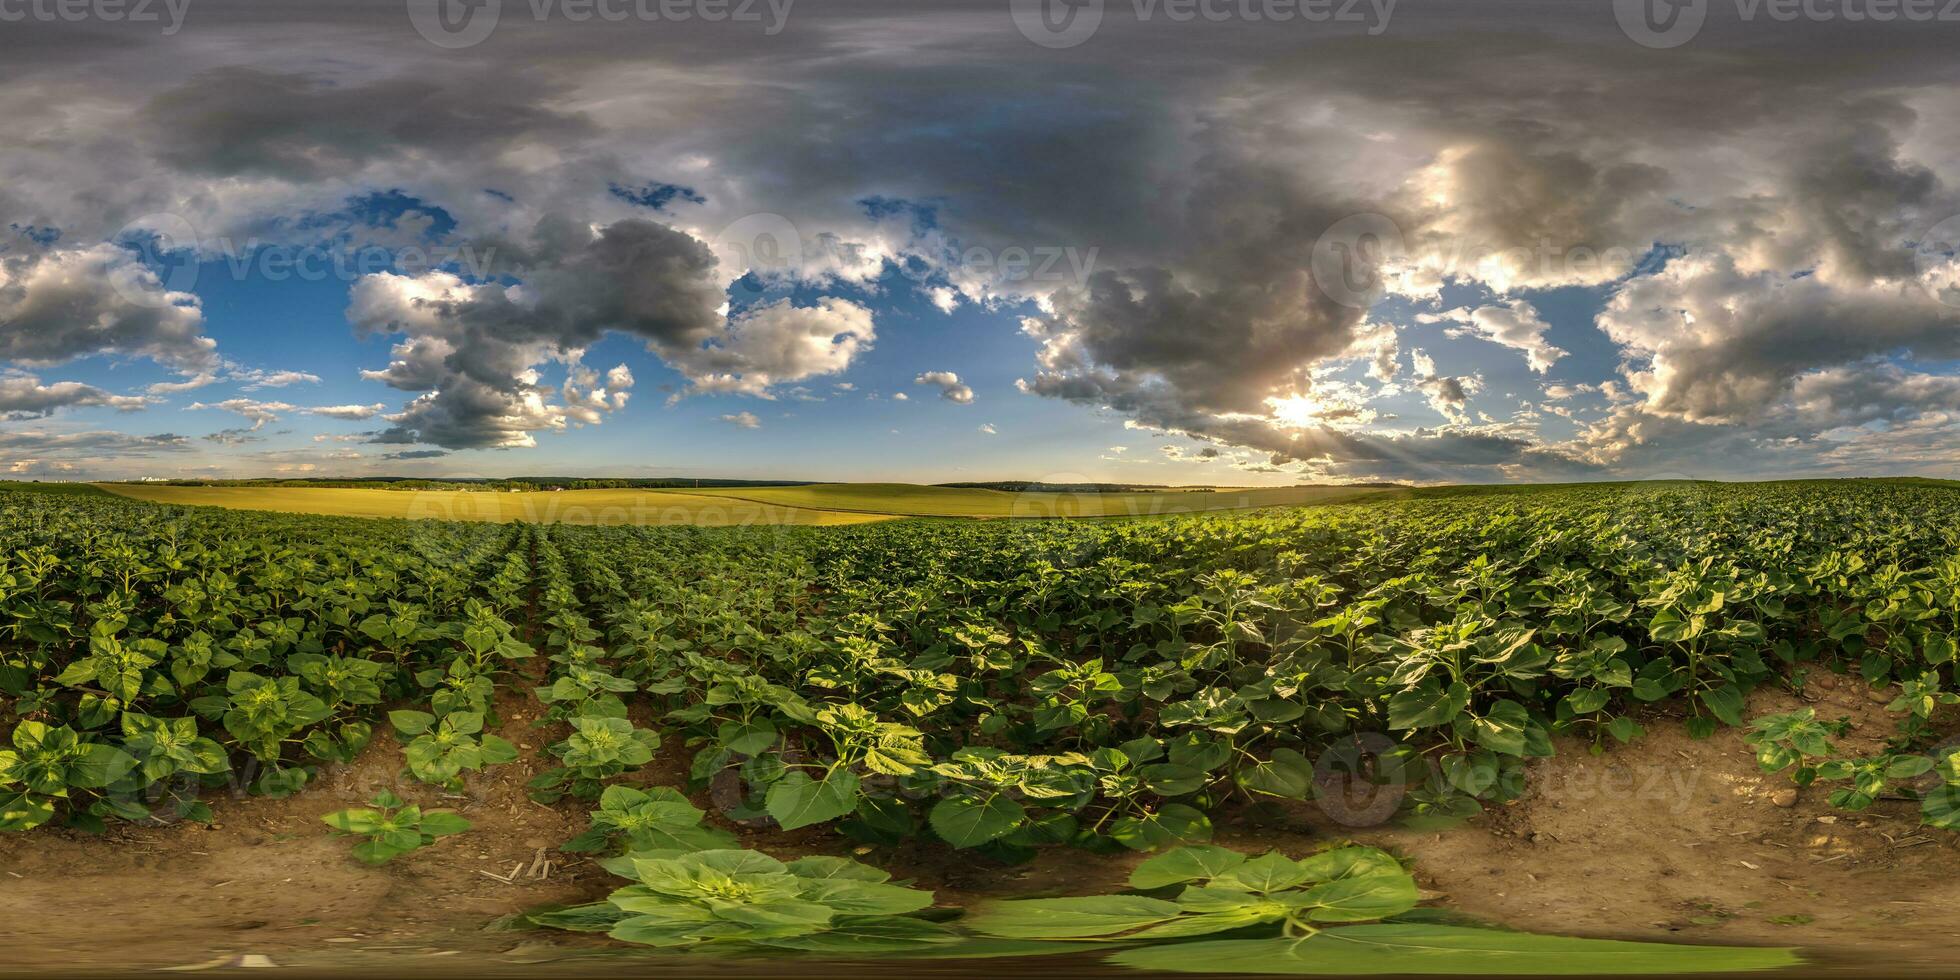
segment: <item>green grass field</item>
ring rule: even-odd
[[[338,516],[603,525],[842,525],[898,517],[1006,518],[1144,517],[1268,507],[1346,502],[1401,492],[1370,488],[1312,487],[1109,493],[1024,493],[900,484],[825,484],[791,487],[712,488],[685,492],[658,490],[571,490],[552,492],[427,491],[288,487],[211,487],[138,484],[60,485],[74,492],[107,492],[148,502]]]
[[[743,499],[784,506],[914,516],[990,518],[1117,517],[1161,516],[1263,507],[1332,503],[1356,500],[1389,492],[1379,488],[1309,487],[1108,493],[1027,493],[917,485],[913,484],[820,484],[792,487],[707,488],[693,492],[701,495]]]
[[[91,484],[75,483],[15,481],[0,481],[0,491],[8,491],[76,496],[103,496],[107,493],[101,488]]]
[[[118,495],[157,503],[338,516],[592,525],[843,525],[885,519],[886,515],[838,512],[780,503],[661,491],[619,490],[571,490],[556,492],[401,491],[370,489],[266,487],[214,487],[108,484],[101,487]]]

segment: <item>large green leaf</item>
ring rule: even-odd
[[[1411,875],[1399,871],[1343,878],[1318,884],[1307,890],[1300,898],[1302,905],[1311,909],[1310,918],[1318,922],[1361,922],[1385,919],[1413,909],[1419,900],[1418,891]]]
[[[1132,872],[1129,878],[1130,887],[1141,890],[1150,890],[1200,880],[1208,880],[1245,862],[1245,855],[1227,848],[1209,845],[1194,845],[1175,849],[1142,862]]]
[[[1433,678],[1427,678],[1415,686],[1397,693],[1391,697],[1389,704],[1389,728],[1394,729],[1406,729],[1436,727],[1449,723],[1468,706],[1470,695],[1468,687],[1460,682],[1451,684],[1446,688]]]
[[[1713,973],[1767,970],[1799,965],[1802,961],[1791,949],[1694,946],[1572,938],[1428,924],[1380,924],[1330,929],[1306,939],[1218,940],[1130,949],[1114,954],[1109,961],[1132,969],[1185,973],[1337,976],[1372,975],[1607,975]]]
[[[1000,794],[984,797],[963,795],[946,798],[934,806],[928,817],[931,827],[942,839],[956,847],[972,847],[992,841],[1011,833],[1026,819],[1026,809],[1019,803]]]
[[[1744,696],[1740,688],[1733,684],[1729,684],[1716,688],[1708,689],[1700,692],[1699,698],[1719,720],[1731,726],[1741,726],[1744,722],[1743,714]]]
[[[1472,736],[1479,745],[1504,755],[1521,756],[1526,752],[1526,728],[1530,721],[1527,710],[1515,701],[1504,700],[1498,702],[1482,717],[1471,721]]]
[[[878,883],[837,878],[810,881],[801,889],[804,899],[821,904],[844,916],[902,915],[925,909],[933,904],[932,892],[886,883]]]
[[[78,755],[70,765],[69,782],[73,787],[96,789],[106,787],[128,774],[138,766],[138,759],[120,749],[103,743],[91,743],[81,747]]]
[[[791,861],[787,864],[788,871],[796,876],[813,879],[839,879],[878,883],[889,881],[891,877],[889,873],[858,861],[847,858],[822,855],[811,855]]]
[[[465,832],[472,826],[469,821],[456,813],[445,811],[433,811],[423,815],[420,825],[421,832],[432,837],[443,837]]]
[[[1960,831],[1960,785],[1948,783],[1928,792],[1922,802],[1922,820],[1926,825],[1942,829]]]
[[[839,923],[824,931],[791,937],[754,940],[763,946],[840,957],[952,949],[960,942],[960,937],[942,925],[909,918],[877,918]]]
[[[1308,875],[1297,862],[1275,852],[1246,861],[1214,877],[1213,884],[1220,887],[1240,889],[1249,892],[1264,893],[1287,889],[1307,881]]]
[[[1210,839],[1212,832],[1210,821],[1202,811],[1184,804],[1165,804],[1152,813],[1121,818],[1112,825],[1110,835],[1125,846],[1135,850],[1153,850],[1175,844],[1201,842]]]
[[[1179,917],[1185,910],[1176,903],[1139,896],[1114,895],[1073,898],[1019,900],[988,903],[962,920],[962,925],[972,931],[991,936],[1022,939],[1067,939],[1110,936]]]
[[[1303,859],[1298,862],[1312,881],[1325,881],[1402,871],[1402,865],[1391,855],[1377,848],[1357,846],[1335,848]]]
[[[1292,749],[1281,748],[1273,751],[1269,758],[1252,766],[1239,770],[1236,777],[1241,786],[1250,791],[1289,799],[1306,800],[1312,793],[1314,767],[1302,754]]]
[[[859,781],[855,773],[842,768],[832,770],[821,780],[813,780],[800,771],[790,773],[771,786],[766,796],[766,811],[786,830],[793,830],[841,818],[855,810]]]

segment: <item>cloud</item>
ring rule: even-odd
[[[38,377],[30,374],[0,375],[0,417],[8,421],[19,421],[48,417],[59,409],[82,407],[107,407],[123,412],[140,411],[153,403],[151,399],[139,396],[118,396],[91,385],[69,381],[42,384]]]
[[[577,424],[599,424],[606,413],[624,409],[636,380],[626,364],[616,365],[602,375],[598,371],[585,367],[580,359],[574,358],[567,371],[567,378],[561,390],[565,414]]]
[[[266,388],[278,388],[298,384],[318,384],[322,382],[320,376],[308,372],[288,370],[274,371],[247,370],[249,371],[234,371],[232,375],[233,379],[249,381],[242,390],[250,391]]]
[[[520,270],[523,286],[471,282],[440,270],[415,277],[385,273],[361,278],[352,292],[348,316],[361,334],[402,335],[386,368],[361,372],[363,377],[421,395],[393,417],[381,441],[431,444],[451,448],[535,446],[534,432],[563,429],[569,421],[592,425],[625,406],[633,377],[622,364],[600,377],[582,366],[583,350],[611,332],[634,336],[688,378],[694,391],[770,396],[775,385],[843,371],[875,338],[870,310],[851,301],[824,296],[808,307],[780,299],[727,317],[717,311],[726,300],[715,257],[705,244],[685,233],[642,219],[625,219],[590,234],[548,219],[536,228],[522,250],[536,254],[535,264]],[[556,392],[542,382],[539,368],[552,360],[568,364],[568,381]]]
[[[1795,380],[1806,371],[1903,351],[1931,361],[1960,357],[1960,309],[1941,302],[1933,290],[1916,278],[1833,282],[1822,274],[1798,276],[1774,271],[1747,272],[1731,255],[1712,253],[1678,257],[1654,275],[1632,280],[1615,293],[1598,319],[1603,332],[1626,350],[1626,380],[1650,412],[1696,421],[1736,421],[1754,418],[1791,393]]]
[[[761,424],[760,419],[748,410],[736,413],[719,416],[721,421],[743,428],[750,429],[760,428]]]
[[[487,274],[357,285],[350,321],[396,345],[371,376],[411,395],[386,437],[451,445],[532,445],[535,433],[604,419],[628,388],[574,366],[607,333],[636,336],[699,390],[702,381],[753,396],[866,348],[870,334],[846,330],[805,347],[849,311],[761,312],[819,295],[848,300],[897,267],[925,300],[918,310],[1031,310],[1038,353],[1024,390],[1140,423],[1313,463],[1303,474],[1382,472],[1508,476],[1599,457],[1637,427],[1621,466],[1724,449],[1741,465],[1794,458],[1746,436],[1770,431],[1824,453],[1940,435],[1936,390],[1914,381],[1869,433],[1814,446],[1827,415],[1804,408],[1827,379],[1889,363],[1908,379],[1951,375],[1953,321],[1941,303],[1960,271],[1925,238],[1955,203],[1960,126],[1949,32],[1865,26],[1866,59],[1840,56],[1841,25],[1741,25],[1717,8],[1701,38],[1658,61],[1592,13],[1495,5],[1406,3],[1388,36],[1360,39],[1331,24],[1309,58],[1269,23],[1216,23],[1202,49],[1147,25],[1112,23],[1067,58],[1033,60],[981,0],[954,0],[896,18],[881,5],[833,3],[772,43],[765,86],[750,39],[735,33],[546,23],[435,59],[394,9],[296,9],[277,39],[244,7],[221,2],[199,18],[207,58],[143,37],[58,25],[0,36],[0,55],[20,76],[0,101],[24,139],[0,145],[0,223],[45,230],[0,261],[0,357],[34,364],[101,354],[157,360],[192,384],[216,370],[188,296],[165,328],[140,325],[97,300],[100,275],[38,277],[37,291],[78,290],[83,302],[23,302],[18,285],[31,267],[74,262],[146,214],[183,213],[209,240],[423,239],[434,225],[392,228],[335,216],[350,196],[400,191],[452,217],[455,237],[497,253]],[[1567,375],[1617,357],[1618,382],[1595,373],[1611,426],[1552,445],[1520,429],[1470,432],[1473,365],[1433,363],[1404,389],[1458,413],[1443,429],[1295,425],[1274,407],[1378,408],[1402,358],[1390,318],[1442,307],[1445,290],[1470,331]],[[1602,343],[1581,343],[1539,288],[1576,285],[1609,297]],[[1097,254],[1094,262],[1050,276],[989,259],[1047,244]],[[1370,213],[1392,224],[1377,248],[1319,246],[1345,219]],[[795,232],[771,252],[754,235],[722,232],[769,215]],[[764,298],[723,314],[727,285],[748,272]],[[1335,389],[1330,368],[1352,362],[1375,386]],[[30,333],[5,312],[62,310]],[[1554,358],[1541,308],[1574,355]],[[946,119],[987,119],[984,136]]]
[[[254,422],[251,431],[261,430],[267,423],[278,421],[283,414],[300,414],[354,421],[373,419],[386,411],[386,405],[381,403],[366,405],[343,405],[308,407],[280,401],[263,401],[240,397],[213,403],[197,402],[187,406],[185,410],[220,410],[240,415]]]
[[[724,334],[708,343],[702,350],[673,354],[669,360],[690,377],[699,391],[718,393],[737,393],[768,397],[771,386],[844,371],[860,353],[869,349],[875,336],[871,310],[848,300],[823,296],[814,306],[798,307],[785,299],[729,317]]]
[[[385,412],[386,406],[381,402],[367,405],[349,405],[321,406],[304,409],[305,414],[344,420],[366,420],[374,418]]]
[[[1449,331],[1452,336],[1475,336],[1523,352],[1532,371],[1542,374],[1568,353],[1546,341],[1545,335],[1550,328],[1531,304],[1522,300],[1514,300],[1509,303],[1482,306],[1462,314],[1467,327]],[[1440,320],[1455,319],[1462,311],[1453,311],[1433,317]]]
[[[220,377],[215,373],[206,371],[187,376],[180,382],[159,382],[148,385],[145,390],[149,395],[158,396],[182,393],[203,388],[218,382]]]
[[[939,388],[942,399],[959,404],[970,404],[975,400],[975,394],[971,387],[961,382],[957,374],[950,371],[929,371],[918,374],[914,381],[915,384],[935,386]]]
[[[52,365],[103,353],[147,358],[167,367],[194,374],[217,366],[216,343],[203,334],[203,313],[195,295],[172,290],[130,250],[107,243],[87,247],[0,257],[0,358],[24,365]]]
[[[267,402],[244,398],[234,398],[215,403],[196,402],[186,407],[187,410],[220,410],[240,415],[253,422],[252,431],[262,429],[267,423],[277,421],[283,413],[301,411],[299,406],[282,402]]]
[[[145,144],[161,163],[187,172],[237,180],[265,179],[289,182],[332,180],[380,163],[472,159],[525,148],[535,140],[553,142],[590,134],[590,123],[547,105],[555,91],[537,72],[518,69],[494,74],[462,69],[354,80],[240,65],[206,70],[151,98],[140,117]]]
[[[136,435],[104,430],[57,432],[42,430],[0,430],[0,464],[20,472],[51,467],[51,460],[66,460],[97,465],[105,461],[123,461],[187,452],[191,449],[188,438],[175,434]]]
[[[244,367],[229,361],[221,361],[218,370],[203,370],[187,373],[180,381],[152,383],[146,387],[147,394],[158,396],[178,394],[200,389],[223,381],[242,382],[242,390],[253,391],[268,388],[280,388],[302,383],[317,384],[322,382],[322,378],[310,372],[287,370],[275,371]]]
[[[239,445],[264,441],[262,437],[256,434],[256,428],[233,428],[216,431],[202,437],[205,441],[221,445]]]
[[[1440,376],[1434,358],[1421,349],[1411,349],[1411,356],[1415,384],[1426,396],[1431,407],[1453,423],[1461,425],[1468,422],[1467,406],[1469,395],[1481,390],[1481,380],[1475,377]]]

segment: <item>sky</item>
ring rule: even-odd
[[[1917,0],[775,0],[0,0],[0,476],[34,479],[552,475],[894,481],[1022,480],[1241,485],[1394,480],[1419,483],[1960,474],[1960,59],[1960,15]]]

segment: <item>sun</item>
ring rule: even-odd
[[[1265,401],[1271,411],[1272,421],[1278,426],[1286,428],[1307,428],[1326,424],[1321,416],[1331,407],[1309,394],[1300,393],[1277,397],[1270,397]]]

